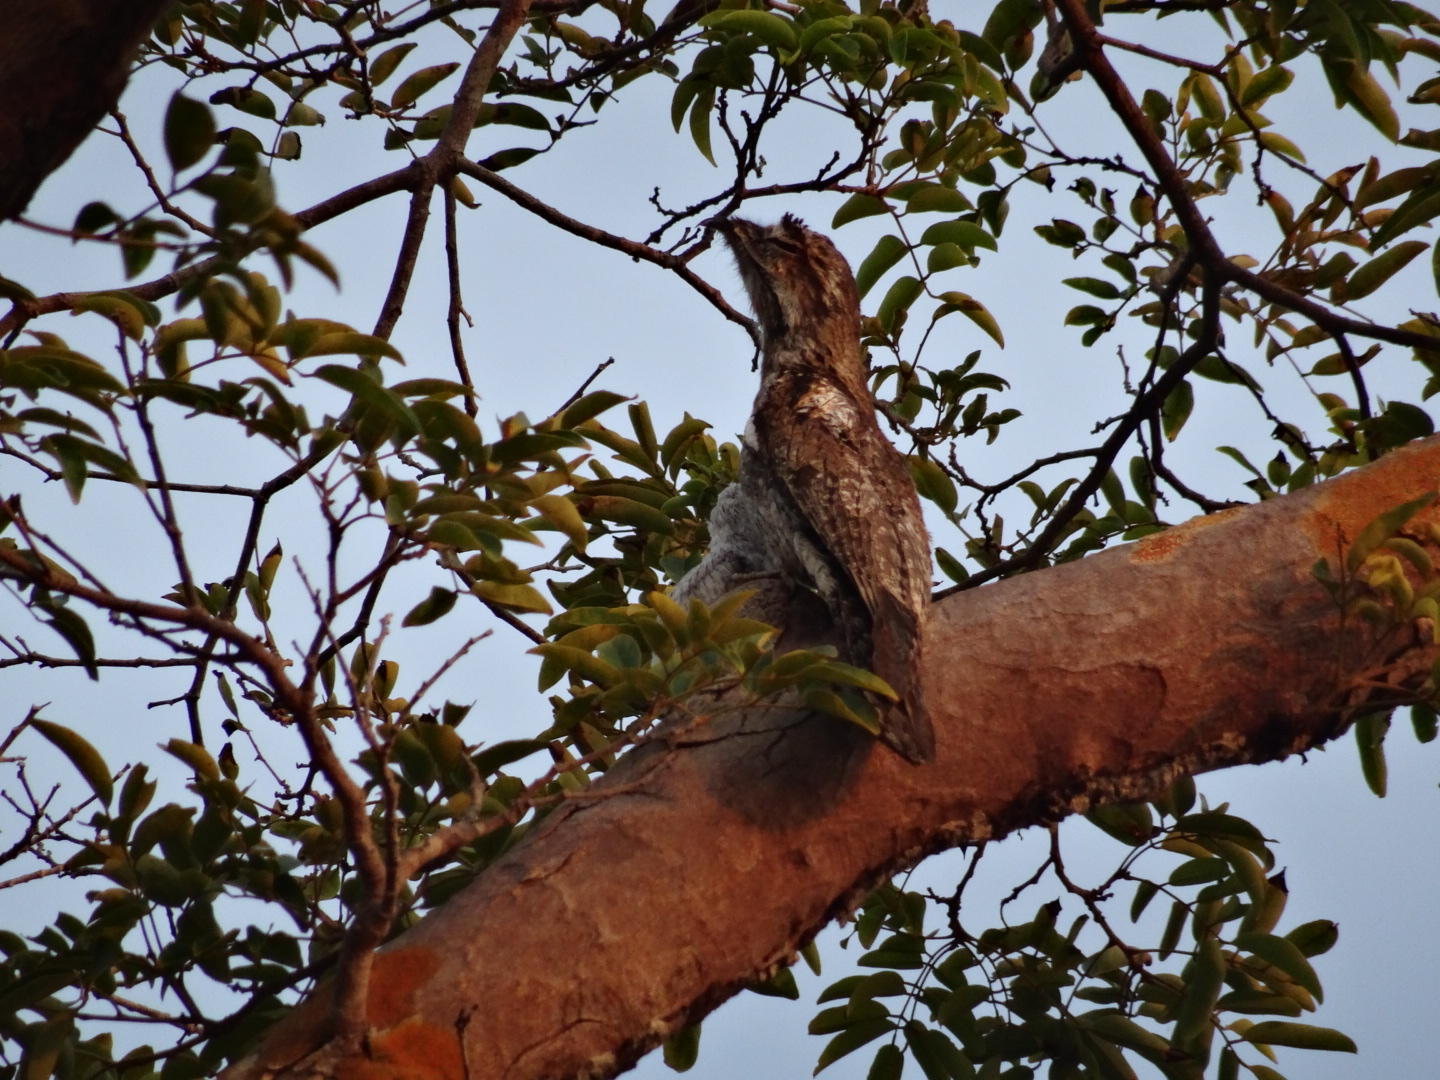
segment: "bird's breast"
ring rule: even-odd
[[[859,414],[848,394],[833,384],[818,380],[801,394],[795,404],[795,413],[800,422],[819,424],[837,438],[842,438],[854,430],[859,420]]]

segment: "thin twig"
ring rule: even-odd
[[[616,362],[613,356],[600,363],[596,367],[573,394],[556,410],[556,414],[563,414],[568,408],[582,397],[590,386],[601,373]]]
[[[495,173],[472,161],[465,161],[460,164],[461,171],[510,199],[518,205],[563,230],[604,247],[622,252],[637,260],[647,261],[672,271],[699,293],[729,320],[745,329],[758,348],[761,342],[758,325],[751,319],[732,308],[716,288],[697,275],[677,256],[607,232],[569,217]]]
[[[465,412],[474,420],[478,411],[474,384],[465,354],[461,335],[460,320],[463,314],[468,324],[474,326],[462,303],[456,215],[456,195],[447,183],[444,194],[445,237],[449,290],[447,321],[453,358],[460,381],[470,392],[464,399]]]

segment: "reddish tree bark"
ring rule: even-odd
[[[173,0],[9,0],[0,9],[0,221],[20,215],[44,179],[68,158],[118,99],[127,82],[135,52]]]
[[[1440,439],[1431,439],[1299,494],[1201,519],[1090,558],[947,598],[932,611],[927,640],[927,691],[940,750],[932,766],[912,767],[836,720],[721,715],[636,752],[376,959],[369,1006],[369,1055],[327,1060],[323,1050],[288,1075],[509,1080],[612,1076],[676,1029],[701,1017],[747,982],[793,960],[799,947],[889,875],[932,852],[1080,812],[1099,801],[1145,797],[1176,775],[1283,757],[1336,736],[1358,698],[1345,673],[1374,661],[1375,632],[1347,624],[1311,569],[1319,557],[1338,568],[1353,539],[1379,514],[1437,486]],[[233,1080],[284,1075],[323,1039],[324,991],[276,1026],[259,1052],[226,1073]],[[1436,652],[1427,633],[1400,625],[1381,673],[1394,684],[1423,676]],[[1432,507],[1411,524],[1422,540],[1437,517]]]

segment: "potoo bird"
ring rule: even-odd
[[[931,556],[918,498],[903,458],[882,433],[868,388],[866,364],[861,345],[859,299],[850,267],[831,242],[790,215],[769,227],[734,218],[712,220],[734,255],[764,336],[761,383],[744,441],[739,482],[724,491],[711,518],[712,554],[677,587],[677,594],[709,601],[759,578],[776,576],[821,598],[844,644],[845,660],[874,671],[896,691],[900,700],[883,708],[881,739],[913,763],[931,760],[935,742],[920,683],[922,633],[931,591]]]

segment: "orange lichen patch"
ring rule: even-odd
[[[1317,490],[1311,513],[1301,518],[1301,526],[1318,551],[1333,557],[1338,546],[1347,547],[1369,523],[1384,512],[1440,487],[1440,446],[1432,441],[1397,450],[1380,462],[1359,472],[1348,473]],[[1440,521],[1440,507],[1432,506],[1410,519],[1409,528]]]
[[[383,1034],[371,1036],[370,1047],[375,1059],[368,1063],[371,1071],[363,1075],[377,1080],[461,1080],[466,1075],[463,1054],[457,1031],[440,1027],[418,1018],[410,1018]]]
[[[413,996],[415,991],[432,976],[439,966],[439,957],[429,948],[396,948],[378,954],[374,957],[367,1007],[367,1018],[373,1028],[383,1030],[394,1027],[409,1018],[414,1012]]]
[[[1235,507],[1191,519],[1178,526],[1141,538],[1131,549],[1131,560],[1139,562],[1155,562],[1164,560],[1184,547],[1198,530],[1226,521],[1245,508]]]

